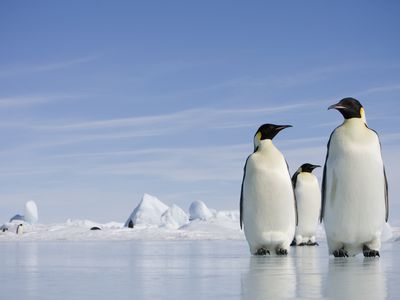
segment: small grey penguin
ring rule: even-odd
[[[332,132],[328,144],[322,184],[322,206],[320,220],[324,222],[328,245],[329,253],[337,257],[353,256],[361,252],[367,257],[380,256],[381,238],[383,227],[388,219],[388,187],[378,134],[367,126],[364,109],[360,102],[353,98],[345,98],[336,104],[332,105],[327,109],[336,109],[344,116],[344,122]]]
[[[20,235],[23,234],[23,224],[19,224],[17,227],[16,232],[16,234]]]
[[[321,193],[317,177],[311,172],[316,168],[320,167],[322,166],[305,163],[298,169],[292,177],[292,182],[295,194],[298,217],[298,223],[296,227],[295,239],[293,244],[299,246],[305,246],[303,245],[313,246],[318,245],[315,237],[320,214],[321,202]]]
[[[247,158],[244,170],[244,174],[242,184],[240,204],[240,227],[244,226],[244,232],[252,255],[265,255],[274,252],[279,255],[287,255],[289,247],[295,233],[296,219],[296,213],[293,188],[287,164],[283,155],[273,144],[272,140],[281,130],[293,126],[289,125],[284,125],[264,124],[257,131],[254,137],[254,153]]]

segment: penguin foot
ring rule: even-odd
[[[294,238],[290,245],[292,247],[297,245],[296,242],[296,241]]]
[[[304,246],[308,245],[304,242],[301,243],[296,246]]]
[[[318,246],[320,245],[316,242],[314,242],[308,241],[307,244],[307,246]]]
[[[347,257],[349,256],[347,252],[348,251],[346,251],[343,249],[339,249],[334,251],[333,252],[334,257]]]
[[[259,248],[255,254],[255,255],[264,256],[268,254],[269,256],[270,252],[270,251],[264,248]]]
[[[379,251],[370,249],[370,248],[364,245],[363,250],[364,257],[380,257],[380,255]]]
[[[279,255],[283,255],[281,256],[286,255],[288,254],[288,251],[289,250],[280,248],[276,250],[276,254]]]

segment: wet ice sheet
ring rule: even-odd
[[[126,241],[100,242],[5,242],[1,244],[2,257],[0,264],[1,299],[190,299],[246,299],[309,298],[397,299],[400,294],[398,283],[400,278],[399,265],[399,248],[397,242],[385,244],[381,252],[381,259],[365,259],[361,256],[348,259],[338,259],[328,258],[325,242],[319,247],[292,248],[291,254],[287,257],[250,257],[246,241]]]

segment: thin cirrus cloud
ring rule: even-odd
[[[12,77],[17,76],[28,74],[53,71],[65,69],[86,63],[92,62],[101,56],[96,55],[88,56],[61,61],[40,64],[26,65],[2,66],[0,73],[0,78]]]
[[[47,104],[53,102],[84,97],[84,95],[72,94],[45,94],[41,95],[24,95],[18,96],[4,97],[0,98],[0,109],[24,108],[39,105]]]
[[[141,126],[149,126],[169,125],[173,124],[179,126],[194,124],[203,123],[205,127],[223,126],[223,124],[233,118],[240,117],[243,119],[250,118],[257,115],[264,115],[276,113],[281,113],[302,108],[318,105],[320,102],[303,102],[295,104],[253,108],[226,109],[208,108],[201,108],[179,111],[167,114],[144,116],[139,117],[121,118],[105,120],[99,120],[62,124],[56,124],[40,125],[34,126],[35,129],[44,130],[89,130],[113,128]]]
[[[383,93],[388,92],[399,91],[400,89],[400,84],[394,84],[390,85],[387,85],[379,86],[367,89],[364,91],[355,94],[362,96],[376,93]]]
[[[95,141],[102,141],[134,138],[135,137],[142,138],[158,136],[174,135],[188,131],[221,130],[252,127],[251,126],[257,127],[260,123],[260,119],[267,115],[283,113],[313,106],[320,104],[317,102],[303,102],[295,104],[254,108],[234,109],[200,108],[180,111],[167,114],[145,116],[126,118],[120,118],[104,120],[96,120],[81,122],[29,124],[29,129],[33,130],[38,137],[37,141],[33,144],[23,146],[27,148],[34,148],[57,147],[72,144],[87,143]]]

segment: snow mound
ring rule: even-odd
[[[195,201],[193,202],[192,202],[189,208],[190,218],[190,220],[194,220],[198,219],[202,220],[206,220],[210,219],[213,215],[212,213],[205,204],[204,202],[200,201]]]
[[[67,219],[66,224],[67,226],[72,227],[88,228],[88,229],[92,227],[99,227],[103,226],[99,223],[88,220],[77,220]]]
[[[36,203],[33,201],[27,201],[25,205],[25,213],[24,217],[25,221],[31,224],[34,224],[38,222],[38,209]]]
[[[168,210],[168,206],[155,197],[148,194],[144,194],[143,198],[137,207],[133,211],[128,219],[125,223],[124,227],[128,227],[129,222],[132,221],[134,225],[143,224],[148,225],[152,225],[161,226],[161,216]]]
[[[163,227],[164,226],[170,228],[174,228],[176,229],[182,226],[187,224],[189,222],[189,218],[187,214],[178,206],[174,204],[166,211],[165,211],[161,217],[161,222]]]

